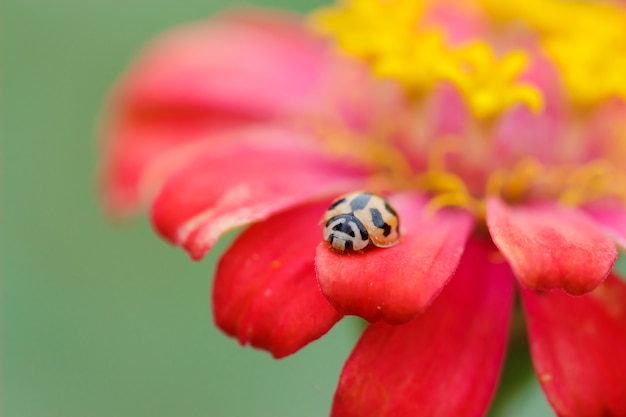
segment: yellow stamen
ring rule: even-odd
[[[524,24],[543,35],[557,35],[567,33],[580,33],[593,36],[600,32],[609,33],[622,31],[623,18],[620,11],[621,7],[616,3],[596,1],[558,0],[510,0],[506,2],[499,0],[479,0],[486,12],[496,21],[508,24],[512,22],[519,22]]]
[[[518,82],[517,78],[526,66],[528,58],[523,52],[511,52],[499,58],[495,56],[493,51],[485,42],[476,42],[460,47],[447,43],[442,30],[421,22],[425,2],[413,0],[348,0],[336,6],[321,10],[312,16],[313,27],[321,34],[332,37],[343,51],[368,63],[373,73],[379,77],[393,79],[402,86],[410,99],[417,101],[442,81],[452,82],[460,91],[473,115],[480,120],[493,119],[514,105],[521,104],[538,113],[543,107],[543,100],[540,91],[531,85]]]
[[[498,195],[509,201],[518,201],[522,199],[527,191],[530,184],[536,179],[541,178],[543,171],[543,167],[537,160],[530,158],[524,158],[508,171],[502,170],[497,170],[492,173],[488,179],[485,188],[485,195],[490,196]]]
[[[345,0],[336,5],[318,10],[311,17],[313,28],[323,35],[331,35],[345,52],[363,59],[373,59],[405,46],[397,40],[404,39],[414,31],[423,11],[423,2],[414,0]]]
[[[412,168],[406,157],[394,144],[389,142],[387,136],[380,137],[376,135],[364,136],[351,132],[342,126],[333,129],[325,125],[323,130],[318,131],[318,136],[323,142],[323,146],[326,152],[336,157],[346,158],[366,167],[377,173],[376,183],[384,184],[390,181],[397,185],[407,183],[412,176]]]
[[[437,211],[445,207],[453,207],[462,208],[472,212],[478,217],[480,217],[480,205],[479,201],[472,197],[464,181],[458,176],[452,173],[444,171],[431,170],[421,175],[417,176],[415,182],[418,188],[426,192],[431,197],[424,211],[429,215],[433,215]]]
[[[526,66],[528,59],[527,55],[520,51],[510,52],[498,59],[491,48],[485,42],[475,42],[457,50],[458,64],[448,67],[444,77],[456,85],[474,115],[478,119],[493,119],[508,108],[518,104],[523,104],[534,112],[540,112],[543,107],[543,99],[539,90],[531,85],[517,82],[517,78]]]
[[[424,28],[419,25],[425,6],[424,1],[414,0],[347,0],[336,6],[322,9],[312,15],[313,26],[320,34],[332,37],[343,51],[368,63],[376,76],[397,80],[405,89],[410,96],[420,96],[428,93],[437,82],[441,80],[441,69],[444,63],[451,58],[450,51],[445,47],[443,34],[435,28]]]
[[[581,205],[599,199],[610,197],[626,202],[626,175],[623,171],[618,170],[607,160],[600,159],[591,162],[582,166],[573,168],[570,173],[566,177],[564,182],[565,184],[559,196],[559,201],[565,204],[574,205]]]
[[[554,36],[543,40],[544,47],[560,69],[564,86],[569,94],[571,100],[580,107],[588,107],[595,106],[613,97],[620,97],[626,99],[626,84],[625,80],[626,68],[626,32],[622,38],[604,38],[597,36],[591,36],[588,32],[565,36]],[[626,20],[624,24],[626,30]]]
[[[607,160],[595,160],[585,164],[577,165],[567,165],[545,166],[533,159],[523,159],[508,171],[498,170],[491,174],[485,188],[485,195],[490,196],[496,195],[507,201],[513,203],[519,202],[525,199],[555,199],[565,204],[576,206],[605,198],[613,198],[626,203],[626,174],[617,168]]]
[[[485,194],[489,197],[493,196],[497,196],[501,194],[505,184],[507,177],[505,171],[501,170],[495,170],[488,178],[485,187]]]
[[[453,207],[465,209],[473,213],[476,218],[481,218],[480,209],[480,202],[477,200],[466,194],[448,193],[450,194],[439,194],[431,198],[424,209],[427,216],[432,216],[438,210],[448,207]]]
[[[496,21],[510,22],[518,21],[540,34],[542,44],[561,72],[564,86],[574,104],[584,108],[598,105],[610,97],[619,97],[626,98],[626,84],[623,79],[626,72],[626,7],[617,3],[593,1],[551,0],[513,0],[505,2],[498,0],[480,0],[484,7]]]
[[[429,195],[430,199],[425,211],[431,215],[438,210],[447,207],[456,207],[471,211],[479,219],[484,218],[486,197],[496,196],[511,204],[535,200],[555,200],[568,205],[578,206],[609,198],[626,205],[626,173],[620,170],[608,161],[602,159],[579,165],[568,165],[546,166],[534,159],[529,158],[521,160],[509,170],[496,170],[489,177],[481,195],[472,195],[460,176],[453,173],[442,171],[430,171],[417,177],[416,182],[417,187]]]
[[[435,29],[426,31],[410,33],[403,39],[398,42],[404,48],[397,48],[379,56],[377,60],[372,63],[372,72],[380,78],[388,78],[396,80],[404,87],[410,97],[419,97],[429,92],[436,84],[442,80],[442,76],[448,67],[454,65],[453,56],[450,49],[444,43],[443,34]]]

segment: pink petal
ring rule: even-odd
[[[291,112],[294,106],[301,105],[313,95],[324,69],[325,48],[322,42],[309,34],[298,17],[283,12],[256,10],[231,12],[218,18],[185,25],[162,36],[151,44],[130,69],[120,84],[122,97],[132,104],[139,105],[166,103],[194,104],[200,108],[217,108],[231,111],[235,114],[270,116],[284,112]]]
[[[213,131],[257,121],[273,119],[282,114],[297,112],[316,97],[326,63],[323,46],[308,34],[294,16],[253,10],[182,26],[160,37],[148,46],[117,84],[108,101],[100,135],[105,156],[101,169],[101,185],[106,206],[114,213],[126,213],[149,201],[165,178],[179,167],[189,153],[184,148],[190,143],[219,140],[220,135],[209,135]],[[160,167],[160,176],[152,175],[146,191],[145,174],[156,162]]]
[[[166,239],[185,248],[194,259],[200,259],[223,233],[238,226],[267,218],[277,212],[322,195],[336,194],[357,188],[362,184],[364,171],[346,165],[340,161],[332,161],[308,144],[303,136],[291,131],[259,129],[229,133],[221,146],[208,146],[175,175],[165,183],[153,206],[152,219],[155,227]]]
[[[206,146],[206,142],[217,140],[222,136],[222,129],[218,127],[202,126],[205,122],[210,125],[211,121],[207,116],[203,123],[192,121],[175,122],[171,119],[161,121],[164,123],[146,123],[134,121],[127,121],[124,126],[116,127],[114,132],[104,134],[111,143],[105,153],[100,171],[99,185],[105,208],[109,214],[119,217],[128,216],[153,199],[166,179],[196,154],[198,148]],[[203,134],[199,135],[200,130]]]
[[[406,324],[397,326],[381,323],[369,326],[345,365],[335,397],[332,413],[332,417],[394,417],[398,416],[471,417],[484,415],[495,390],[504,358],[508,326],[513,299],[513,280],[509,267],[503,262],[497,261],[495,248],[475,240],[469,244],[457,272],[441,294],[423,314]]]
[[[313,254],[322,233],[319,221],[331,201],[322,201],[303,206],[276,215],[263,222],[253,225],[240,235],[232,246],[221,259],[217,270],[213,292],[214,312],[217,325],[228,334],[239,339],[242,345],[248,343],[256,347],[269,350],[277,359],[295,352],[310,342],[322,336],[342,317],[329,303],[320,291],[315,276]]]
[[[515,50],[522,46],[529,56],[528,66],[520,76],[520,82],[533,86],[541,92],[543,99],[543,109],[537,113],[533,112],[525,106],[517,105],[503,115],[495,132],[493,153],[498,155],[501,168],[517,163],[521,157],[533,157],[541,161],[559,161],[563,156],[563,137],[570,138],[562,132],[568,122],[563,104],[565,93],[562,88],[559,71],[552,61],[546,58],[543,49],[537,40],[533,38],[524,40],[516,39]]]
[[[527,317],[532,358],[539,380],[550,402],[560,417],[579,416],[626,416],[626,302],[626,285],[614,276],[609,276],[605,282],[592,292],[580,297],[573,297],[560,290],[545,292],[522,290],[522,298]]]
[[[594,207],[585,207],[584,210],[588,214],[600,225],[604,228],[618,245],[622,248],[626,249],[626,208],[620,207],[605,207],[598,206]]]
[[[337,310],[345,314],[357,315],[371,322],[382,320],[394,324],[406,322],[424,309],[441,290],[455,270],[463,252],[466,241],[472,229],[473,219],[469,213],[456,210],[442,210],[433,215],[424,212],[424,200],[416,195],[404,195],[389,199],[398,212],[400,221],[401,241],[395,246],[383,249],[367,248],[364,253],[339,254],[331,250],[325,241],[316,250],[316,266],[321,289]]]
[[[613,99],[609,99],[595,106],[594,110],[586,116],[585,128],[579,141],[580,145],[585,147],[581,150],[587,161],[598,160],[604,160],[612,163],[619,167],[623,167],[624,153],[621,144],[621,134],[617,132],[623,132],[626,118],[626,101],[615,96]]]
[[[591,219],[578,210],[549,203],[526,206],[509,206],[497,199],[493,198],[488,202],[487,213],[487,224],[493,240],[512,267],[517,277],[525,286],[536,289],[562,288],[571,294],[578,295],[591,291],[605,279],[617,257],[615,245]]]

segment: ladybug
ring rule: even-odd
[[[357,191],[345,195],[335,200],[330,206],[323,218],[324,227],[323,236],[325,241],[329,242],[331,248],[340,254],[350,250],[359,251],[363,249],[371,242],[377,247],[386,248],[397,244],[400,238],[399,231],[399,219],[397,213],[382,196],[368,192]]]

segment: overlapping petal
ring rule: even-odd
[[[335,398],[332,413],[332,417],[383,417],[410,416],[471,417],[484,415],[495,389],[504,357],[508,326],[513,298],[513,279],[509,267],[498,258],[494,247],[474,240],[468,247],[454,277],[425,313],[406,324],[393,326],[383,323],[371,325],[367,329],[344,367]]]
[[[589,214],[595,221],[607,230],[614,240],[621,248],[626,249],[626,208],[611,206],[606,207],[604,206],[597,205],[595,206],[585,207],[585,212]]]
[[[495,134],[493,151],[506,165],[513,164],[519,160],[520,156],[536,158],[541,161],[558,159],[564,145],[560,131],[566,121],[563,105],[563,92],[555,66],[547,59],[537,43],[528,41],[526,52],[531,56],[529,64],[520,77],[523,82],[536,88],[541,92],[543,104],[541,112],[534,112],[523,106],[516,106],[506,113],[499,122]]]
[[[269,351],[275,358],[286,357],[327,332],[345,314],[357,314],[371,323],[343,369],[332,412],[334,417],[433,416],[480,416],[485,414],[502,366],[513,298],[513,275],[521,282],[535,366],[544,389],[560,417],[626,416],[626,361],[621,351],[626,344],[626,285],[609,274],[617,256],[614,241],[626,249],[626,209],[603,206],[604,200],[623,196],[610,181],[623,167],[622,127],[613,122],[625,114],[623,103],[584,108],[572,106],[562,65],[546,54],[544,33],[498,27],[475,1],[428,3],[423,17],[407,25],[407,37],[390,45],[392,55],[418,41],[423,31],[442,30],[450,47],[476,42],[486,64],[475,67],[439,56],[446,65],[460,65],[472,88],[437,81],[418,92],[404,88],[403,79],[372,74],[369,59],[354,60],[314,37],[299,18],[276,12],[251,11],[223,14],[217,18],[184,26],[158,39],[141,55],[112,91],[103,128],[105,158],[101,170],[106,205],[115,213],[131,211],[141,204],[152,203],[152,222],[161,235],[199,260],[225,231],[251,222],[219,262],[213,293],[215,320],[220,328],[243,343]],[[323,241],[320,220],[333,196],[368,187],[387,190],[400,218],[401,241],[397,246],[337,254]],[[569,167],[582,176],[595,161],[604,161],[615,170],[588,181],[595,207],[568,208],[551,202],[516,201],[515,206],[479,193],[497,182],[528,184],[528,199],[552,199],[554,192],[542,193],[541,171],[525,173],[525,164],[542,166],[548,174]],[[474,99],[499,102],[490,89],[491,76],[499,90],[510,88],[520,93],[484,122],[466,104]],[[485,221],[493,242],[485,234],[482,214],[449,207],[432,212],[436,204],[467,204],[486,209]],[[556,190],[578,180],[566,173],[550,177]],[[502,60],[511,51],[521,59]]]
[[[121,213],[135,210],[137,205],[148,201],[168,173],[180,167],[186,144],[209,140],[219,141],[221,135],[210,135],[211,131],[263,120],[270,120],[284,114],[297,112],[308,106],[318,93],[327,61],[323,56],[325,52],[320,43],[306,32],[293,16],[256,10],[228,14],[217,18],[183,26],[162,36],[151,44],[121,79],[110,95],[106,117],[102,123],[103,149],[106,155],[100,172],[105,202],[111,211]],[[152,175],[146,185],[145,172],[155,163],[159,163],[161,176]]]
[[[217,269],[213,294],[213,308],[217,325],[228,334],[239,339],[241,344],[249,343],[253,346],[269,350],[277,359],[293,353],[311,341],[321,337],[342,317],[330,304],[320,291],[315,275],[313,254],[322,233],[319,221],[330,201],[324,201],[301,206],[286,212],[282,212],[262,222],[253,225],[241,234],[221,259]]]
[[[241,225],[264,219],[277,212],[324,194],[334,194],[357,188],[362,184],[364,171],[351,166],[344,161],[331,160],[317,150],[307,137],[290,130],[260,128],[228,133],[221,146],[208,146],[167,182],[153,204],[152,219],[156,230],[174,244],[183,246],[195,260],[201,258],[224,232]]]
[[[458,210],[442,210],[434,214],[424,211],[425,199],[415,194],[406,194],[389,198],[400,217],[401,242],[395,246],[387,249],[366,248],[365,253],[338,254],[329,249],[327,243],[322,243],[316,250],[316,265],[320,286],[333,305],[342,313],[358,315],[371,322],[382,320],[395,324],[406,322],[424,309],[441,290],[457,267],[474,222],[471,214]]]
[[[551,203],[512,207],[507,205],[498,199],[493,198],[488,201],[487,210],[487,224],[494,242],[511,265],[518,279],[527,287],[537,289],[563,288],[570,294],[580,295],[593,290],[604,280],[615,262],[617,255],[615,245],[603,231],[588,217],[578,210]]]
[[[192,159],[199,149],[205,146],[205,142],[222,137],[222,127],[206,126],[194,128],[195,123],[167,121],[164,119],[159,122],[147,123],[130,121],[121,129],[110,135],[116,142],[110,144],[104,163],[100,170],[100,185],[105,211],[117,217],[125,217],[131,215],[142,206],[151,202],[166,179]],[[212,123],[207,117],[204,121]]]
[[[614,417],[626,415],[626,356],[623,351],[626,344],[626,285],[614,276],[609,276],[604,283],[591,293],[578,297],[573,297],[560,290],[541,292],[523,289],[522,298],[527,317],[531,351],[535,368],[540,382],[550,402],[560,417],[595,416],[609,416]]]

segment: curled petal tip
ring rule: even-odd
[[[528,288],[543,290],[562,288],[570,294],[579,295],[592,291],[607,277],[617,257],[616,246],[595,222],[578,210],[549,203],[514,207],[507,205],[498,199],[493,198],[487,204],[487,224],[494,242],[512,267],[521,283]]]

